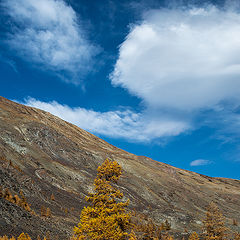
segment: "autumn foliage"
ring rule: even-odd
[[[17,239],[14,237],[9,238],[6,236],[0,237],[0,240],[9,240],[7,239],[12,240],[31,240],[31,239],[28,234],[22,233],[21,233]]]
[[[199,237],[197,233],[195,232],[194,232],[189,236],[188,240],[199,240]]]
[[[29,205],[25,196],[21,190],[19,196],[16,194],[13,196],[9,189],[7,188],[3,190],[1,186],[0,188],[0,197],[1,197],[10,202],[19,206],[25,210],[31,213],[31,214],[35,214],[35,212],[31,209],[30,204]]]
[[[225,226],[225,220],[217,205],[213,202],[211,202],[207,208],[206,217],[203,222],[204,226],[203,228],[204,230],[205,239],[208,240],[222,240],[226,238],[226,233],[227,229]]]
[[[122,170],[119,164],[115,161],[109,161],[107,158],[102,165],[98,169],[98,174],[94,182],[94,193],[90,193],[86,198],[87,202],[89,202],[90,206],[84,208],[81,213],[80,221],[77,227],[74,228],[74,232],[77,240],[83,239],[100,240],[121,240],[128,239],[129,235],[129,231],[131,227],[130,218],[130,214],[126,210],[127,205],[128,207],[128,202],[119,201],[123,198],[123,194],[116,188],[114,184],[118,181],[122,173]]]

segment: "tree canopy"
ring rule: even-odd
[[[131,228],[130,218],[130,214],[126,211],[129,201],[125,202],[119,201],[123,198],[123,194],[117,189],[115,185],[119,179],[122,173],[122,170],[119,164],[115,161],[111,161],[106,159],[102,165],[98,167],[98,173],[96,178],[94,182],[94,193],[89,193],[86,199],[90,204],[90,206],[84,208],[81,213],[79,225],[73,229],[77,240],[83,239],[100,240],[123,240],[129,238],[129,231]]]

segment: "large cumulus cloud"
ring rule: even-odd
[[[240,95],[240,14],[231,10],[221,10],[213,6],[209,6],[205,8],[177,9],[162,9],[152,11],[145,15],[143,22],[132,27],[130,32],[120,47],[119,53],[119,57],[116,63],[114,71],[111,76],[111,80],[113,84],[126,88],[130,93],[139,97],[149,107],[165,108],[182,111],[197,111],[201,109],[205,109],[214,108],[218,105],[226,101],[239,101]]]

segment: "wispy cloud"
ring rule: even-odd
[[[199,159],[192,161],[190,164],[190,166],[201,166],[208,165],[212,163],[213,162],[205,159]]]
[[[144,142],[148,142],[155,139],[160,137],[162,138],[177,135],[185,131],[192,127],[184,122],[163,118],[146,118],[147,114],[136,113],[128,109],[119,111],[99,112],[79,107],[75,108],[70,108],[69,106],[60,104],[55,101],[51,102],[44,102],[31,98],[27,98],[23,104],[41,109],[49,112],[90,132],[100,135],[116,138],[122,138],[134,141]]]
[[[4,57],[0,52],[0,61],[8,65],[12,68],[15,73],[18,73],[18,68],[17,70],[16,63],[15,62],[11,60],[6,57]]]
[[[236,104],[226,104],[226,102],[224,106],[219,105],[215,110],[216,111],[208,112],[205,114],[208,115],[203,117],[208,120],[205,120],[204,125],[210,127],[213,129],[215,129],[215,133],[212,137],[219,140],[223,143],[231,143],[235,142],[235,143],[239,142],[240,130],[240,107],[238,102],[234,103]]]
[[[9,34],[8,38],[6,42],[17,54],[27,61],[40,65],[40,66],[54,71],[63,77],[67,74],[68,78],[65,79],[77,83],[85,73],[89,71],[91,66],[92,56],[96,54],[99,49],[87,41],[86,35],[82,27],[79,23],[76,13],[71,6],[66,3],[62,0],[43,0],[39,1],[31,0],[24,0],[20,1],[16,0],[3,0],[1,4],[6,14],[10,16],[11,20],[14,25],[13,32]]]

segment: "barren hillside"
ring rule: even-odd
[[[216,201],[226,217],[227,222],[230,227],[234,218],[240,223],[240,181],[231,179],[219,178],[213,178],[176,168],[166,164],[158,162],[146,157],[137,156],[117,148],[89,133],[44,111],[15,103],[4,98],[0,97],[0,185],[4,189],[8,188],[13,194],[19,194],[21,189],[35,212],[36,216],[29,213],[12,203],[0,197],[0,235],[10,232],[14,233],[27,232],[33,237],[49,231],[50,235],[57,236],[61,239],[72,234],[72,227],[78,223],[80,211],[85,204],[84,196],[92,189],[92,182],[96,175],[96,169],[106,157],[116,160],[123,168],[123,175],[119,184],[126,197],[130,199],[130,208],[134,209],[151,217],[155,222],[159,223],[166,219],[170,221],[173,228],[177,230],[185,228],[195,230],[201,228],[201,220],[204,215],[206,205],[212,200]],[[52,218],[40,217],[41,207],[51,208]],[[50,199],[53,193],[55,200]]]

